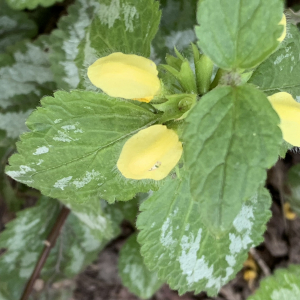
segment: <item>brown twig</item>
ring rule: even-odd
[[[27,300],[29,297],[33,288],[34,284],[40,273],[46,261],[51,249],[55,244],[57,238],[63,225],[65,222],[70,212],[68,208],[64,206],[61,211],[57,219],[55,224],[50,233],[46,241],[45,242],[45,246],[41,255],[37,263],[29,281],[28,282],[23,293],[21,300]]]
[[[249,251],[253,258],[256,262],[257,264],[261,269],[265,276],[269,276],[271,273],[270,269],[269,268],[265,262],[260,256],[256,250],[255,248],[251,248],[250,251]]]

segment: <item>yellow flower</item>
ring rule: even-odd
[[[284,29],[283,27],[283,32],[281,36],[277,39],[280,43],[285,39],[287,30],[286,29],[286,17],[284,13],[283,16],[281,20],[278,25],[283,25]]]
[[[124,177],[137,180],[144,179],[149,179],[160,180],[166,177],[178,162],[182,154],[182,144],[178,139],[178,135],[172,130],[163,125],[154,125],[140,131],[129,139],[124,145],[117,163],[118,168]]]
[[[278,114],[281,120],[280,125],[283,135],[284,140],[293,145],[300,147],[300,103],[294,100],[292,96],[288,93],[284,92],[280,92],[268,97],[268,98],[277,114]]]
[[[136,100],[144,102],[150,102],[160,89],[160,81],[158,77],[158,72],[154,62],[141,56],[130,54],[124,54],[120,52],[116,52],[99,59],[88,68],[88,76],[93,85],[101,89],[110,96]]]

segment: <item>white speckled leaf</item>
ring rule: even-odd
[[[129,200],[138,192],[146,192],[157,189],[162,181],[146,180],[136,180],[126,179],[119,171],[116,166],[122,148],[127,139],[141,129],[152,124],[158,120],[158,116],[139,106],[127,101],[113,98],[100,93],[80,91],[69,92],[57,91],[53,97],[46,97],[41,100],[42,107],[40,107],[30,116],[26,123],[31,132],[21,135],[21,142],[16,143],[19,154],[14,154],[9,161],[10,165],[7,169],[7,174],[18,181],[40,190],[45,195],[59,199],[69,205],[74,205],[78,202],[89,202],[91,198],[102,198],[110,202],[117,200]]]
[[[286,269],[280,269],[276,270],[274,275],[268,277],[261,281],[259,289],[251,296],[246,300],[298,300],[300,293],[300,265],[291,265]]]
[[[89,25],[96,10],[99,9],[101,0],[78,0],[72,5],[68,7],[68,15],[61,18],[58,23],[58,29],[53,31],[50,36],[51,46],[51,51],[49,57],[51,64],[51,68],[54,74],[55,80],[57,83],[58,88],[67,90],[76,88],[79,83],[79,70],[74,61],[78,53],[78,45],[85,36],[85,28]]]
[[[99,8],[93,19],[91,24],[87,30],[85,38],[79,46],[79,53],[76,59],[76,63],[80,70],[80,75],[82,82],[79,86],[93,90],[97,89],[90,82],[86,75],[88,66],[94,62],[99,58],[114,52],[119,52],[142,55],[146,57],[150,57],[150,44],[158,29],[161,15],[159,8],[159,2],[154,0],[102,0]]]
[[[47,52],[46,51],[49,46],[47,37],[42,37],[33,43],[29,42],[17,43],[10,53],[4,54],[0,54],[0,109],[6,109],[9,107],[14,106],[14,111],[19,110],[25,111],[36,106],[42,96],[51,94],[55,86],[53,82],[53,75],[50,69],[50,65]]]
[[[282,138],[281,132],[278,126],[279,122],[278,116],[263,93],[248,84],[237,87],[224,86],[215,89],[205,95],[194,107],[186,119],[187,125],[183,133],[182,140],[184,144],[184,152],[185,162],[190,174],[191,193],[194,200],[201,204],[200,218],[217,238],[230,228],[233,220],[241,208],[244,201],[249,198],[266,179],[266,169],[271,167],[277,160]]]
[[[251,83],[257,86],[268,95],[271,95],[278,92],[287,92],[293,95],[296,100],[300,103],[300,81],[299,77],[300,71],[300,35],[299,30],[296,26],[289,24],[288,32],[286,38],[277,51],[270,56],[267,60],[257,67],[249,81]]]
[[[194,30],[194,26],[196,22],[196,14],[197,0],[190,0],[188,1],[184,0],[165,0],[160,2],[160,7],[162,10],[162,16],[159,30],[152,42],[151,53],[151,59],[157,63],[165,63],[166,53],[174,53],[174,46],[181,52],[185,50],[190,46],[191,42],[195,42],[196,38]]]
[[[283,31],[283,26],[278,26],[283,14],[283,0],[228,0],[224,1],[220,0],[204,0],[199,3],[197,14],[197,18],[199,25],[194,29],[199,40],[198,44],[203,52],[208,56],[220,67],[224,69],[233,69],[240,68],[245,69],[254,67],[263,61],[276,49],[279,44],[277,40],[281,35]]]
[[[6,137],[14,140],[18,138],[20,134],[24,133],[26,130],[25,122],[28,117],[32,111],[32,109],[30,109],[24,112],[23,111],[13,112],[0,113],[0,129],[6,131]]]
[[[6,48],[26,38],[31,38],[35,36],[37,32],[37,26],[33,21],[28,18],[27,14],[23,12],[19,12],[12,9],[7,5],[5,0],[0,0],[0,8],[1,6],[0,15],[0,53],[5,51]]]
[[[46,198],[42,198],[36,206],[19,212],[16,219],[6,224],[6,229],[0,234],[0,249],[7,249],[5,254],[0,257],[0,291],[6,296],[7,300],[15,299],[19,299],[22,291],[26,283],[32,272],[44,245],[44,241],[48,235],[55,222],[60,210],[60,206],[57,200]],[[58,280],[73,277],[95,258],[100,250],[108,240],[114,237],[116,233],[112,231],[110,236],[105,238],[103,235],[96,238],[88,227],[81,222],[71,213],[63,228],[54,248],[52,249],[44,267],[42,271],[41,278],[46,281],[51,280]],[[106,218],[111,218],[107,214]]]
[[[123,285],[127,287],[130,291],[139,297],[143,299],[147,299],[151,297],[160,287],[164,282],[157,277],[157,272],[148,270],[143,261],[143,259],[140,253],[140,245],[136,242],[137,234],[133,234],[126,242],[121,249],[120,254],[118,266],[119,270],[119,274],[122,280]]]
[[[30,9],[34,9],[39,5],[46,7],[53,5],[56,2],[60,2],[64,0],[6,0],[6,1],[12,8],[17,10]]]
[[[216,295],[220,288],[230,280],[242,267],[242,263],[246,259],[249,248],[260,243],[265,229],[265,225],[271,215],[269,209],[271,201],[270,195],[264,188],[260,188],[254,196],[244,202],[239,212],[235,218],[232,227],[229,232],[218,239],[211,235],[201,218],[201,203],[193,200],[190,194],[189,179],[185,177],[181,180],[169,180],[161,189],[143,203],[140,208],[142,212],[138,217],[137,226],[140,231],[137,241],[142,245],[141,252],[145,263],[150,270],[157,270],[159,278],[166,280],[172,289],[178,289],[180,294],[190,291],[200,292],[204,290],[210,295]]]

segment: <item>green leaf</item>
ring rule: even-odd
[[[109,241],[117,235],[111,232],[111,236],[105,235],[98,235],[97,239],[90,228],[83,223],[79,221],[75,215],[71,213],[56,242],[55,248],[52,249],[50,254],[42,271],[42,278],[46,281],[56,281],[67,278],[73,278],[95,259],[100,251],[105,245]]]
[[[31,274],[44,246],[44,243],[58,216],[60,209],[58,201],[44,197],[39,202],[36,206],[17,213],[17,218],[6,225],[6,229],[1,234],[0,247],[7,250],[0,258],[0,294],[4,294],[8,300],[13,299],[19,299],[22,291]],[[49,283],[62,279],[74,277],[87,265],[95,259],[100,250],[108,242],[108,237],[100,236],[96,239],[91,230],[81,222],[71,213],[61,231],[54,248],[52,249],[41,274],[41,279]],[[117,232],[114,232],[109,238],[113,238]]]
[[[143,261],[143,259],[140,253],[140,245],[136,242],[137,234],[134,234],[128,239],[121,249],[120,254],[118,266],[119,270],[119,274],[122,280],[123,285],[127,287],[130,291],[139,297],[143,299],[148,299],[160,288],[163,283],[163,281],[157,278],[157,272],[152,272],[148,270]]]
[[[279,269],[275,271],[274,275],[268,277],[262,280],[260,284],[260,287],[253,295],[248,298],[248,300],[295,300],[299,299],[300,291],[300,265],[291,265],[286,269]]]
[[[7,54],[0,54],[0,110],[9,108],[7,107],[15,106],[24,113],[38,104],[41,97],[45,95],[50,95],[55,87],[53,80],[53,75],[50,69],[50,65],[47,52],[46,52],[49,47],[48,40],[46,37],[42,37],[33,43],[29,42],[23,42],[16,45],[11,49],[11,53]],[[17,120],[21,116],[16,116],[15,120]]]
[[[82,81],[79,87],[84,87],[93,90],[98,89],[92,85],[87,77],[87,68],[99,58],[114,52],[132,53],[148,57],[150,56],[150,44],[158,29],[161,15],[158,2],[154,0],[141,0],[137,2],[136,0],[102,0],[99,8],[93,19],[91,24],[87,30],[85,38],[81,43],[79,47],[79,53],[76,59],[77,65],[80,69],[80,74]]]
[[[263,184],[266,177],[266,169],[271,167],[277,161],[279,148],[282,141],[282,136],[278,126],[279,118],[264,94],[251,86],[232,87],[226,86],[217,88],[205,95],[192,110],[186,119],[187,123],[182,138],[185,147],[184,152],[185,163],[190,172],[191,188],[191,193],[195,201],[201,204],[200,218],[217,238],[231,228],[233,220],[241,208],[243,202],[254,194],[259,185]]]
[[[5,51],[6,48],[26,38],[30,38],[34,37],[37,33],[37,26],[33,21],[29,19],[26,13],[13,10],[6,4],[5,0],[0,0],[0,5],[1,9],[0,14],[0,53]]]
[[[19,136],[19,135],[23,133],[27,130],[25,124],[25,122],[28,117],[32,112],[32,108],[24,112],[22,111],[12,112],[0,113],[0,129],[5,131],[6,133],[6,137],[12,140],[16,140]]]
[[[253,1],[243,0],[229,0],[225,1],[215,0],[204,0],[199,3],[197,14],[197,19],[200,26],[196,27],[195,31],[199,40],[198,44],[203,52],[212,59],[215,64],[224,69],[233,69],[237,68],[246,69],[254,67],[264,60],[276,49],[279,44],[277,40],[281,35],[283,31],[283,26],[278,26],[283,14],[283,0],[257,0]]]
[[[93,197],[102,198],[110,202],[117,200],[128,200],[134,197],[137,192],[146,192],[157,189],[161,182],[150,180],[136,180],[126,179],[117,169],[116,164],[124,144],[129,137],[143,128],[152,124],[158,120],[158,116],[131,102],[113,98],[106,95],[92,92],[78,91],[67,92],[59,91],[52,97],[46,97],[41,100],[42,107],[40,107],[30,116],[26,123],[31,132],[21,135],[21,141],[17,145],[19,153],[12,156],[9,161],[11,166],[7,168],[7,174],[16,180],[40,190],[43,194],[60,200],[73,205],[79,200],[88,202]]]
[[[288,171],[287,181],[286,179],[286,184],[288,188],[288,191],[284,190],[285,192],[285,198],[290,204],[293,211],[299,216],[300,216],[300,164],[298,164],[294,166]]]
[[[290,144],[284,140],[283,139],[279,150],[279,156],[284,159],[286,156],[287,151],[292,149],[294,146]]]
[[[300,59],[299,55],[300,49],[300,34],[298,28],[290,23],[287,35],[285,39],[278,50],[274,53],[255,70],[249,82],[257,86],[268,95],[271,95],[278,92],[289,92],[299,103],[300,99],[300,83],[299,79],[300,65]]]
[[[51,46],[51,51],[49,57],[51,64],[51,68],[54,74],[55,80],[57,83],[58,88],[69,90],[77,87],[79,83],[79,70],[74,61],[78,53],[78,45],[85,36],[85,28],[89,25],[96,10],[99,6],[100,0],[77,0],[74,5],[69,6],[68,11],[68,15],[61,18],[58,23],[58,29],[53,31],[50,36]]]
[[[64,0],[21,0],[23,1],[17,0],[6,0],[6,1],[11,8],[18,10],[22,10],[26,8],[29,9],[34,9],[39,5],[46,7],[53,5],[56,2],[60,2]]]
[[[0,275],[1,279],[0,284],[0,293],[7,294],[8,299],[19,299],[22,291],[26,282],[30,276],[41,252],[43,248],[43,242],[47,237],[59,213],[59,205],[57,201],[50,199],[43,199],[38,205],[32,208],[24,210],[18,213],[16,219],[6,224],[6,229],[0,234],[0,248],[6,249],[6,253],[0,256]]]
[[[89,199],[81,202],[74,201],[74,199],[69,199],[63,201],[66,206],[70,208],[75,215],[86,225],[94,236],[99,239],[99,237],[104,237],[108,239],[113,236],[114,236],[114,232],[119,231],[115,229],[112,223],[111,217],[106,216],[104,212],[104,208],[105,208],[99,199],[94,197],[90,197]]]
[[[151,52],[151,58],[157,63],[165,62],[166,53],[173,53],[175,45],[179,51],[185,51],[196,38],[193,28],[196,22],[196,14],[197,0],[161,0],[160,4],[162,11],[162,17],[159,30],[152,43]]]
[[[249,248],[262,242],[262,235],[265,230],[265,225],[271,215],[269,209],[271,202],[270,194],[264,188],[260,188],[255,195],[244,202],[234,221],[230,231],[218,239],[211,235],[210,231],[202,221],[201,215],[202,205],[199,201],[194,201],[190,194],[189,179],[184,175],[182,180],[170,180],[140,206],[142,212],[138,217],[137,226],[140,231],[137,241],[142,245],[141,252],[146,266],[151,270],[157,270],[159,278],[166,280],[172,289],[178,289],[180,294],[194,290],[196,294],[205,289],[209,295],[216,295],[220,288],[225,284],[242,268],[242,264],[246,259]]]

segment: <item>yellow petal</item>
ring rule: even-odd
[[[124,177],[137,180],[144,179],[149,179],[160,180],[166,177],[178,162],[182,154],[182,144],[178,139],[178,135],[172,130],[163,125],[154,125],[140,131],[129,139],[124,145],[117,163],[118,168]]]
[[[293,145],[300,147],[300,103],[293,99],[293,97],[288,93],[284,92],[280,92],[268,97],[269,100],[275,110],[279,116],[281,120],[280,125],[283,135],[284,140]]]
[[[281,20],[278,25],[283,25],[283,32],[281,36],[277,39],[280,43],[285,39],[287,30],[286,29],[286,17],[284,13],[283,16]]]
[[[293,212],[290,206],[290,203],[286,202],[284,204],[284,210],[283,208],[285,218],[289,220],[295,220],[297,216],[295,213],[296,212]]]
[[[150,102],[160,89],[160,83],[156,66],[154,62],[141,56],[130,54],[125,54],[118,52],[101,58],[92,64],[88,69],[88,76],[93,85],[101,89],[110,96],[138,100],[144,102]]]

